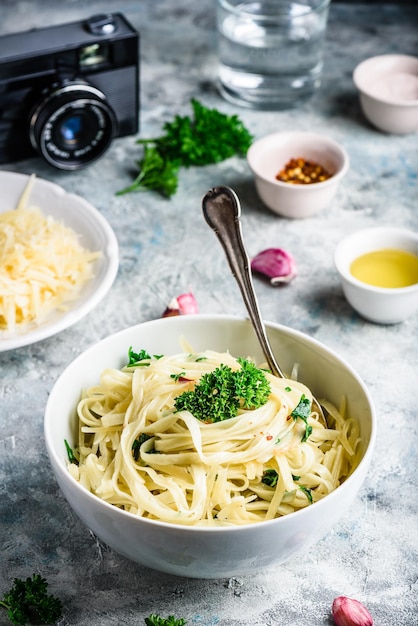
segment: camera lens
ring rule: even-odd
[[[74,145],[82,138],[83,134],[83,130],[85,130],[84,116],[80,115],[74,115],[63,121],[59,130],[60,135],[65,142],[70,146]]]
[[[46,160],[57,168],[71,170],[79,169],[91,163],[104,154],[116,133],[116,118],[104,95],[97,89],[87,84],[76,83],[62,86],[49,91],[33,111],[30,117],[30,138],[33,146]]]

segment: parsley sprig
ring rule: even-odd
[[[173,120],[165,123],[163,127],[163,133],[160,137],[148,139],[140,139],[136,142],[144,146],[144,154],[142,159],[136,162],[140,172],[132,184],[118,192],[117,195],[145,189],[152,189],[169,198],[176,193],[178,185],[178,174],[180,167],[201,166],[217,163],[235,155],[244,156],[254,139],[237,115],[227,115],[215,109],[207,108],[195,99],[191,99],[193,112],[192,116],[182,116],[176,115]]]
[[[262,371],[247,359],[237,359],[241,366],[240,370],[232,370],[229,366],[222,364],[214,370],[203,375],[193,390],[184,392],[175,399],[175,407],[177,411],[186,410],[192,413],[196,418],[209,423],[222,421],[236,416],[239,408],[248,409],[258,408],[266,403],[271,390],[270,384]]]
[[[146,145],[144,149],[144,157],[136,162],[139,172],[132,184],[117,193],[116,195],[122,195],[130,192],[147,189],[159,191],[163,196],[170,197],[176,193],[178,185],[178,175],[179,167],[178,163],[165,159],[159,152],[156,147]]]
[[[12,623],[19,626],[24,626],[29,623],[40,623],[48,625],[53,624],[62,616],[62,604],[60,600],[52,595],[47,593],[48,584],[45,578],[37,574],[33,574],[33,577],[25,580],[15,578],[13,586],[4,596],[0,601],[0,605],[7,609],[7,615]]]
[[[12,588],[8,591],[0,601],[0,606],[6,609],[8,617],[13,625],[20,626],[25,626],[28,624],[38,624],[51,625],[56,623],[63,616],[63,608],[61,600],[51,594],[47,593],[48,584],[45,578],[37,574],[33,574],[32,578],[21,579],[15,578]],[[182,618],[175,618],[172,614],[165,618],[155,614],[151,614],[143,620],[147,626],[186,626],[186,621]]]

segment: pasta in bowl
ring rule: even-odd
[[[364,385],[355,372],[332,351],[307,336],[283,326],[267,324],[268,334],[290,380],[277,379],[262,367],[263,359],[248,321],[237,317],[195,315],[154,320],[120,332],[85,351],[63,372],[52,389],[45,412],[45,434],[48,453],[61,490],[79,517],[99,538],[121,554],[151,568],[186,577],[215,578],[245,574],[284,561],[300,550],[307,549],[333,526],[350,505],[365,478],[375,439],[374,406]],[[311,394],[326,398],[327,424],[323,424],[311,409]],[[295,380],[295,363],[301,382]],[[216,403],[208,409],[208,398]]]

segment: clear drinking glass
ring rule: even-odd
[[[217,23],[219,66],[218,73],[218,87],[224,98],[237,104],[255,109],[276,109],[293,107],[311,96],[319,86],[323,63],[323,51],[330,0],[217,0]]]

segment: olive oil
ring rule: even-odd
[[[354,277],[363,282],[377,287],[390,288],[398,288],[407,287],[418,283],[418,256],[410,252],[398,249],[387,248],[373,251],[360,256],[353,261],[350,267],[350,272]]]

